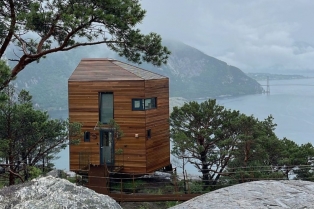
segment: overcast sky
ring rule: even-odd
[[[157,32],[164,38],[177,40],[194,47],[209,55],[224,61],[231,65],[241,68],[244,72],[257,72],[271,69],[286,70],[299,70],[310,69],[314,71],[314,0],[224,0],[220,1],[214,0],[141,0],[142,7],[147,11],[145,19],[140,27],[144,33],[152,32]]]

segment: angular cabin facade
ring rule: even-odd
[[[170,164],[169,112],[169,78],[116,60],[108,59],[82,59],[68,81],[69,117],[71,122],[79,122],[83,124],[82,129],[84,133],[78,145],[70,145],[70,170],[77,172],[84,170],[89,165],[104,165],[118,167],[121,172],[137,174],[153,172]],[[113,129],[106,126],[110,120],[113,118],[123,132],[121,139],[114,140]]]

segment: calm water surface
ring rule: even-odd
[[[216,100],[219,104],[231,109],[237,110],[248,115],[253,115],[261,120],[265,119],[268,115],[272,115],[277,126],[275,131],[276,135],[280,138],[286,137],[300,144],[309,142],[313,143],[314,131],[314,79],[302,79],[298,80],[280,80],[270,81],[270,94],[250,95],[236,98]],[[267,83],[265,82],[260,82],[262,85]]]

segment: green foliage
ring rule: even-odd
[[[186,184],[188,184],[187,187],[188,187],[188,191],[191,193],[201,194],[204,193],[203,186],[203,182],[201,181],[190,181]]]
[[[274,132],[276,126],[273,122],[272,115],[261,121],[252,116],[247,116],[236,111],[227,110],[222,106],[217,105],[215,100],[209,100],[202,103],[193,102],[187,103],[180,108],[175,107],[170,117],[171,134],[173,145],[172,154],[179,158],[185,158],[199,170],[203,176],[203,181],[206,186],[203,190],[209,185],[215,187],[218,185],[227,185],[261,179],[289,179],[289,174],[294,170],[297,179],[305,178],[312,179],[313,175],[310,166],[300,168],[299,165],[310,165],[314,156],[314,149],[311,143],[299,145],[292,141],[285,138],[281,140],[277,138]]]
[[[97,124],[98,128],[101,129],[103,128],[112,130],[112,131],[114,135],[114,142],[116,145],[124,134],[118,123],[113,119],[110,119],[109,123],[104,125],[99,121]],[[123,154],[123,150],[122,148],[118,148],[111,154],[121,155]]]
[[[77,178],[75,177],[69,177],[66,179],[72,183],[77,183]]]
[[[10,68],[5,61],[0,59],[0,84],[4,82],[8,79],[9,79],[11,72]],[[0,91],[0,102],[1,102],[7,99],[6,94],[4,94],[4,93]],[[0,23],[0,32],[1,30],[1,21]],[[0,45],[1,43],[1,35],[0,37]]]
[[[145,184],[145,182],[141,180],[137,180],[131,181],[133,180],[122,181],[122,190],[124,191],[131,192],[135,191],[136,193],[139,189],[143,189],[143,187]],[[111,184],[111,189],[115,191],[121,191],[121,182],[115,182]]]
[[[142,9],[138,0],[88,0],[84,1],[76,0],[39,0],[33,0],[17,1],[3,0],[0,5],[0,17],[1,21],[0,28],[4,30],[0,35],[0,57],[1,59],[10,44],[13,44],[19,47],[22,55],[11,58],[17,62],[10,73],[9,78],[5,78],[0,84],[0,89],[3,89],[18,73],[24,69],[26,65],[39,60],[49,54],[61,51],[67,51],[80,46],[94,45],[104,43],[112,50],[116,52],[120,55],[135,63],[148,62],[159,66],[166,62],[170,53],[168,49],[161,45],[161,37],[155,33],[151,33],[147,35],[142,34],[137,25],[142,22],[146,11]]]
[[[118,140],[122,138],[120,137],[123,137],[124,134],[120,127],[120,126],[114,119],[110,119],[109,124],[108,122],[108,127],[114,131],[114,138]]]
[[[292,141],[285,138],[280,140],[275,137],[271,137],[269,138],[262,138],[254,143],[250,143],[250,148],[251,156],[244,162],[244,155],[236,152],[233,160],[229,163],[228,168],[224,171],[227,173],[233,173],[226,177],[231,184],[257,180],[262,179],[271,179],[276,180],[291,179],[290,175],[295,174],[295,179],[308,180],[313,180],[313,174],[311,170],[311,160],[313,156],[314,147],[309,143],[304,145],[303,144],[299,145]],[[244,150],[243,146],[241,150]]]
[[[29,166],[28,169],[29,175],[30,177],[28,178],[33,179],[39,177],[41,174],[42,176],[42,170],[38,168],[35,166]]]
[[[238,120],[241,115],[238,111],[233,111],[225,109],[223,106],[217,105],[215,100],[209,100],[202,103],[192,102],[187,103],[180,108],[176,107],[173,110],[170,116],[171,135],[173,146],[171,153],[178,158],[186,157],[191,164],[193,164],[203,175],[203,180],[207,186],[212,181],[217,181],[220,177],[215,173],[221,173],[227,165],[231,154],[235,147],[235,143],[238,138],[237,128]]]
[[[179,204],[181,204],[177,201],[166,201],[166,207],[168,208],[173,207]]]
[[[171,131],[171,135],[173,144],[172,153],[178,158],[185,158],[203,173],[203,181],[208,185],[212,185],[213,188],[262,179],[272,179],[276,180],[289,179],[289,175],[293,173],[296,179],[310,180],[314,179],[312,164],[314,157],[314,148],[311,143],[303,144],[299,145],[292,141],[285,138],[281,140],[277,138],[274,132],[276,126],[273,122],[272,115],[261,121],[252,116],[247,116],[236,111],[226,110],[223,106],[216,105],[215,100],[209,100],[200,104],[193,102],[188,103],[180,108],[175,107],[170,117]]]
[[[289,173],[293,170],[300,165],[306,166],[304,167],[298,167],[300,168],[294,171],[297,175],[296,179],[311,178],[311,173],[309,173],[311,168],[310,165],[314,156],[314,148],[312,144],[311,143],[303,144],[299,145],[292,141],[286,138],[285,137],[282,141],[282,145],[281,146],[283,150],[282,153],[282,157],[279,162],[279,169],[280,169],[285,173],[287,180],[289,177]]]
[[[140,205],[139,209],[149,209],[149,207],[144,205]]]
[[[81,124],[68,122],[63,120],[51,120],[46,112],[34,109],[31,99],[32,98],[27,91],[23,90],[17,94],[11,85],[3,90],[8,98],[5,102],[0,103],[0,155],[2,162],[8,162],[10,170],[11,171],[9,177],[10,181],[10,185],[14,184],[16,176],[22,181],[30,179],[30,174],[27,168],[31,168],[35,167],[40,168],[45,172],[51,169],[53,165],[51,162],[59,152],[67,147],[67,145],[74,143],[78,143],[78,139],[80,135],[80,130]]]

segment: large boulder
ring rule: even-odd
[[[197,197],[171,208],[172,209],[197,209],[218,208],[247,209],[260,208],[258,209],[267,208],[271,209],[280,208],[304,208],[309,209],[314,208],[314,183],[305,181],[295,180],[288,180],[286,181],[257,181],[240,184],[216,190]]]
[[[121,209],[121,206],[113,199],[106,195],[99,194],[87,188],[73,184],[66,180],[57,178],[50,176],[39,178],[26,183],[3,188],[0,192],[0,209],[48,209],[66,208],[69,209],[86,209],[90,208],[109,209]]]

